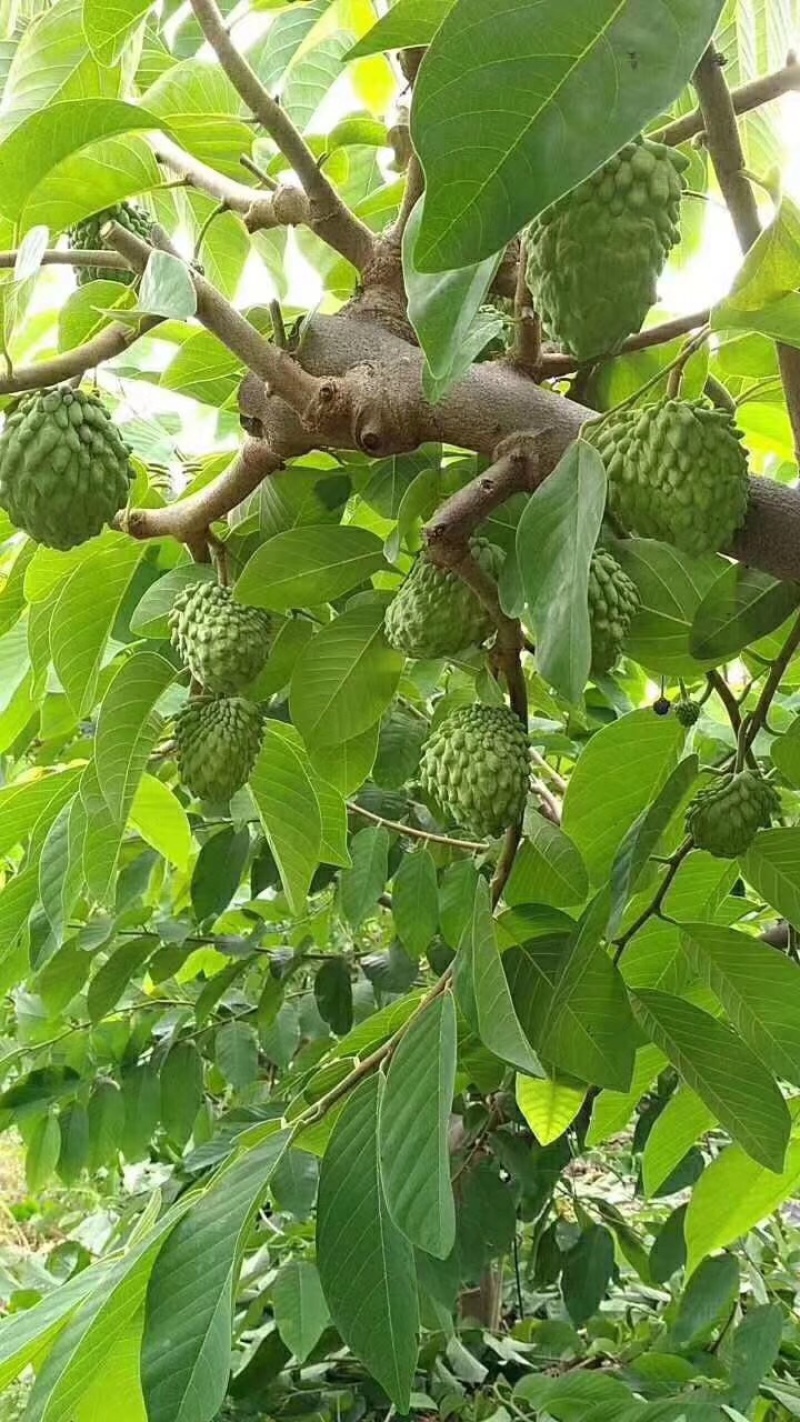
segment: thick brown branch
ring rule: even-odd
[[[745,170],[745,160],[731,96],[721,68],[719,56],[710,45],[699,63],[694,78],[702,113],[707,146],[722,194],[730,211],[742,251],[746,253],[760,236],[761,228],[755,196]],[[800,350],[779,344],[777,348],[788,413],[793,430],[796,458],[800,459]]]
[[[145,317],[134,327],[117,324],[111,325],[90,341],[74,350],[27,367],[20,367],[10,375],[0,378],[0,396],[54,385],[81,375],[123,353],[141,337],[160,324],[161,317]]]
[[[281,461],[263,441],[248,438],[231,466],[213,482],[186,498],[161,508],[137,508],[122,511],[115,519],[115,526],[138,540],[171,537],[193,546],[205,539],[211,524],[224,518],[248,497],[264,479],[281,467]]]
[[[285,111],[271,97],[246,59],[234,45],[215,0],[191,0],[193,11],[207,40],[215,52],[225,73],[253,115],[272,138],[297,175],[310,202],[311,225],[317,234],[361,271],[367,264],[374,248],[373,234],[347,207],[320,168],[314,155]]]
[[[736,115],[742,115],[777,99],[789,92],[800,90],[800,64],[793,60],[782,69],[753,81],[732,91],[731,98]],[[654,132],[650,137],[671,146],[676,146],[703,132],[705,125],[703,111],[699,108],[694,111]]]
[[[197,296],[197,316],[204,326],[214,334],[253,372],[258,375],[295,410],[302,411],[317,392],[320,382],[307,374],[288,352],[276,348],[268,341],[200,274],[189,268]],[[131,232],[115,223],[110,223],[103,231],[103,238],[116,250],[124,255],[133,269],[142,272],[151,254],[151,246]],[[151,233],[153,246],[173,253],[172,245],[164,232],[156,226]]]

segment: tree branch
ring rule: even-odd
[[[194,548],[206,542],[210,525],[224,518],[253,492],[263,480],[281,467],[281,461],[263,441],[247,438],[231,466],[213,482],[185,498],[161,508],[137,508],[121,511],[114,520],[114,526],[140,540],[171,537]]]
[[[769,674],[752,715],[748,719],[742,733],[745,752],[751,748],[759,732],[766,722],[771,704],[789,665],[800,644],[800,615],[798,615],[776,660],[772,663]]]
[[[347,801],[347,807],[349,811],[376,824],[387,828],[404,837],[437,843],[472,853],[482,852],[486,851],[486,843],[455,839],[393,821],[370,811],[353,801]]]
[[[696,330],[707,324],[711,309],[707,309],[674,319],[642,331],[628,338],[618,354],[626,354],[651,348],[671,341]],[[581,368],[580,363],[567,354],[543,354],[540,365],[540,375],[541,379],[554,378],[570,374]],[[617,357],[606,357],[600,359],[614,359]],[[597,364],[594,360],[586,364]]]
[[[312,152],[285,111],[271,97],[246,59],[238,50],[231,39],[215,0],[190,0],[196,19],[228,78],[254,116],[274,141],[299,178],[310,204],[310,225],[317,234],[362,272],[368,263],[375,245],[373,234],[348,208],[320,168]]]
[[[257,191],[218,172],[181,148],[163,135],[158,135],[153,142],[153,149],[158,162],[167,168],[187,184],[226,204],[233,211],[244,215],[258,196]]]
[[[709,45],[695,72],[694,83],[698,94],[708,150],[723,197],[729,209],[742,250],[745,254],[760,236],[761,228],[755,196],[745,170],[745,161],[732,100],[716,51]],[[800,462],[800,350],[779,344],[777,350],[788,412],[793,431],[796,457]]]
[[[47,250],[41,257],[41,266],[62,265],[77,268],[87,266],[103,267],[115,271],[130,271],[129,263],[120,254],[103,249],[57,250]],[[0,252],[0,269],[14,269],[18,256],[18,250]]]
[[[800,90],[800,64],[792,59],[781,69],[731,91],[731,99],[735,114],[742,115],[775,100],[788,92]],[[705,123],[702,109],[698,108],[691,113],[665,126],[649,135],[654,140],[673,146],[677,146],[704,131]]]
[[[320,381],[308,375],[289,353],[272,345],[201,275],[187,266],[195,287],[198,319],[256,374],[269,384],[272,389],[296,411],[301,412],[318,392]],[[133,269],[142,273],[152,252],[151,245],[113,221],[103,228],[103,238],[112,247],[123,254]],[[174,248],[163,230],[156,225],[151,232],[152,246],[175,255]]]
[[[123,353],[141,337],[160,324],[162,317],[143,317],[135,327],[119,324],[112,324],[90,341],[66,353],[27,367],[20,367],[10,375],[0,378],[0,396],[41,388],[75,378]]]

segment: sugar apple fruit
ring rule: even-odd
[[[235,602],[230,589],[213,582],[200,582],[188,584],[176,597],[169,619],[172,643],[195,679],[208,691],[228,695],[239,691],[250,683],[262,670],[268,656],[271,619],[265,611]]]
[[[676,717],[680,725],[688,729],[695,725],[700,717],[702,709],[700,703],[692,699],[683,699],[678,701],[675,707],[675,711]]]
[[[684,183],[681,175],[690,160],[672,148],[642,138],[626,145],[595,173],[540,214],[530,226],[527,239],[527,282],[546,331],[580,361],[616,352],[628,336],[639,330],[656,297],[656,284],[672,246],[680,240],[680,203]]]
[[[742,434],[730,412],[701,403],[669,398],[640,410],[621,411],[585,431],[585,438],[596,447],[605,462],[609,483],[609,508],[626,531],[670,543],[693,557],[717,551],[726,546],[745,519],[749,494],[747,458],[741,444]]]
[[[189,791],[198,798],[218,802],[226,802],[243,786],[250,774],[259,752],[263,735],[264,717],[260,707],[240,697],[191,699],[177,717],[174,729],[180,778]]]
[[[467,583],[452,571],[438,568],[423,552],[417,560],[409,575],[387,610],[385,624],[387,638],[393,647],[407,656],[419,659],[453,656],[484,641],[495,630],[491,616]],[[502,552],[484,539],[477,538],[470,541],[471,552],[482,569],[493,577],[498,577],[503,558]]]
[[[69,229],[67,236],[69,248],[73,250],[108,250],[100,235],[102,227],[109,221],[115,221],[139,237],[149,241],[153,220],[145,209],[133,203],[122,202],[82,220]],[[132,271],[90,266],[76,267],[76,279],[79,286],[94,280],[104,279],[127,285],[135,280],[136,274]]]
[[[772,816],[780,810],[780,801],[776,790],[756,772],[746,770],[738,773],[725,783],[698,794],[689,808],[686,824],[697,848],[721,858],[736,858],[747,850],[759,828],[769,828]]]
[[[609,671],[619,658],[632,621],[640,606],[638,589],[609,551],[597,548],[592,556],[589,574],[589,611],[591,631],[592,660],[591,667],[593,674],[601,674]]]
[[[129,450],[99,397],[65,385],[25,395],[7,416],[0,438],[0,504],[14,524],[40,543],[63,551],[95,537],[126,503],[134,476]]]
[[[456,824],[480,838],[499,835],[523,815],[529,785],[529,743],[525,730],[516,715],[509,708],[476,704],[456,710],[437,726],[426,743],[420,765],[420,779],[424,790]]]

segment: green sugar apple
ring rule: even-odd
[[[609,484],[609,506],[612,514],[628,532],[669,543],[693,557],[725,548],[744,521],[749,498],[748,461],[741,444],[742,434],[730,412],[700,402],[668,398],[642,409],[624,410],[585,430],[585,437],[597,449],[605,463]]]
[[[64,551],[95,537],[126,503],[134,476],[128,447],[99,397],[67,386],[62,386],[26,394],[7,415],[0,439],[0,504],[15,525],[41,544]]]
[[[137,236],[149,241],[153,220],[145,209],[133,203],[122,202],[82,220],[69,229],[67,236],[69,248],[74,251],[89,250],[108,250],[100,235],[102,227],[108,222],[113,220]],[[76,279],[79,286],[94,280],[104,279],[127,285],[135,280],[137,274],[132,271],[90,266],[78,266],[76,270]]]
[[[776,790],[756,772],[745,769],[721,785],[699,793],[689,808],[686,824],[697,848],[721,858],[735,858],[745,853],[759,828],[768,828],[772,818],[780,810],[780,801]]]
[[[692,699],[682,699],[675,705],[675,713],[679,724],[688,729],[695,725],[700,717],[702,709],[700,703]]]
[[[180,778],[189,791],[197,798],[226,803],[246,782],[253,768],[262,743],[264,722],[263,712],[258,706],[240,697],[191,699],[177,717],[174,728]]]
[[[457,825],[480,838],[498,835],[520,819],[524,811],[529,785],[529,744],[526,732],[517,716],[509,708],[477,704],[459,709],[443,719],[430,736],[423,751],[420,767],[420,778],[424,791]]]
[[[595,675],[608,672],[619,658],[632,621],[641,604],[637,588],[610,552],[599,547],[592,555],[589,574],[589,607],[592,653],[592,671]]]
[[[404,583],[387,610],[385,624],[387,638],[394,648],[409,657],[427,659],[456,655],[488,638],[494,630],[494,623],[490,614],[470,587],[456,572],[439,568],[423,553],[418,558]],[[471,552],[483,571],[496,579],[502,566],[503,552],[483,539],[476,538],[470,541]]]
[[[169,619],[172,642],[194,679],[210,692],[229,695],[247,686],[263,669],[268,656],[271,619],[263,610],[237,603],[229,589],[213,582],[202,581],[187,585],[176,597]]]
[[[580,361],[618,351],[627,337],[639,330],[656,297],[656,284],[672,247],[680,240],[680,205],[687,158],[672,148],[644,139],[629,143],[585,181],[551,205],[532,222],[527,235],[527,279],[533,300],[547,333]]]

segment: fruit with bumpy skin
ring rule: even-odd
[[[527,282],[547,333],[580,361],[616,352],[628,336],[638,331],[656,298],[656,284],[672,247],[680,240],[680,205],[688,159],[674,149],[643,139],[627,144],[589,178],[554,203],[535,219],[528,230]]]
[[[619,658],[632,621],[640,606],[640,598],[637,588],[610,552],[604,549],[596,549],[591,558],[588,593],[592,654],[591,671],[596,675],[610,671]]]
[[[180,778],[188,790],[198,798],[215,802],[226,802],[247,782],[262,744],[264,720],[261,708],[240,697],[223,698],[199,698],[189,702],[176,718],[174,729]]]
[[[67,236],[70,249],[74,251],[87,250],[108,250],[100,235],[102,227],[109,221],[114,221],[134,234],[149,241],[153,220],[143,208],[135,204],[123,202],[82,220],[69,229]],[[94,280],[103,279],[127,285],[135,280],[137,274],[132,271],[90,266],[78,266],[76,270],[76,279],[79,286]]]
[[[492,617],[471,588],[456,572],[439,568],[422,553],[386,612],[385,627],[387,638],[393,647],[407,656],[419,659],[430,659],[455,655],[486,640],[495,628]],[[498,576],[503,560],[502,552],[484,539],[477,538],[470,541],[470,551],[481,569],[494,578]]]
[[[701,714],[701,705],[697,701],[689,699],[679,701],[676,705],[675,710],[676,718],[683,727],[688,729],[696,724]]]
[[[718,551],[729,543],[746,518],[749,493],[747,458],[741,444],[742,434],[729,411],[708,406],[701,401],[685,401],[669,398],[642,409],[613,412],[599,426],[586,428],[583,436],[601,453],[608,477],[608,500],[611,513],[628,532],[669,543],[693,557]]]
[[[426,794],[459,826],[480,838],[498,835],[520,819],[524,811],[529,785],[529,743],[525,730],[516,715],[506,707],[491,707],[478,704],[459,709],[447,717],[435,728],[424,748],[420,768],[420,780]]]
[[[780,809],[780,801],[776,790],[756,772],[746,770],[736,774],[725,784],[700,793],[689,808],[686,824],[697,848],[721,858],[736,858],[747,851],[758,829],[769,827],[772,818]]]
[[[195,679],[208,691],[229,695],[247,686],[263,669],[268,656],[271,620],[263,610],[235,602],[230,589],[213,582],[191,583],[178,594],[169,617],[172,643]]]
[[[0,441],[0,504],[15,525],[46,546],[63,551],[83,543],[99,532],[126,503],[134,476],[129,449],[98,396],[64,386],[33,392],[20,400],[6,418]]]

